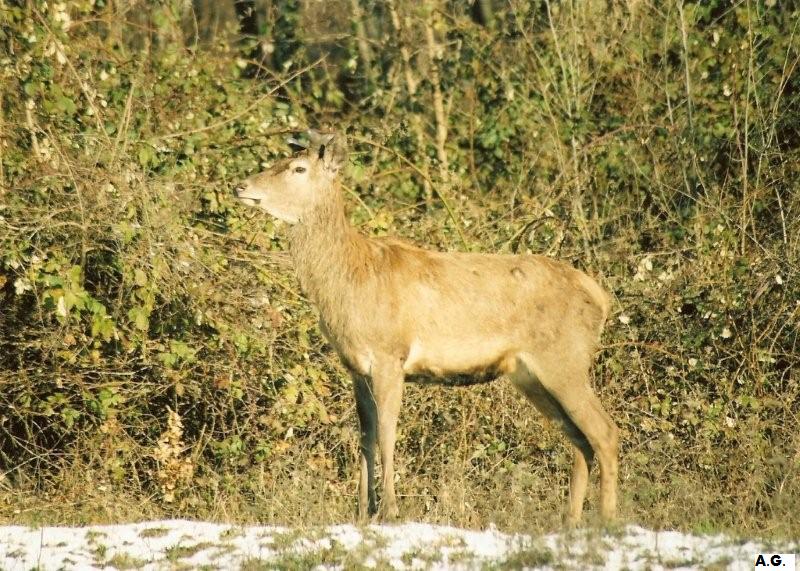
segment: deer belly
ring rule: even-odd
[[[478,375],[493,371],[503,375],[509,373],[515,369],[515,351],[510,350],[507,344],[485,339],[446,339],[428,340],[416,339],[409,345],[407,355],[403,363],[403,370],[407,375],[428,374],[435,376],[444,376],[456,374],[473,374]]]

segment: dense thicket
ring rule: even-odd
[[[233,204],[230,186],[285,153],[285,134],[311,125],[346,131],[353,150],[346,185],[353,221],[366,233],[402,235],[433,248],[498,252],[540,252],[566,259],[592,273],[614,294],[614,308],[593,379],[623,431],[621,487],[624,517],[650,524],[797,534],[800,509],[800,197],[800,12],[792,2],[601,0],[562,2],[334,1],[266,0],[237,5],[216,2],[0,1],[0,513],[18,518],[111,519],[160,513],[290,522],[347,520],[354,510],[356,439],[349,384],[293,278],[280,227]],[[563,502],[571,452],[558,432],[503,383],[467,390],[408,388],[399,439],[401,509],[409,517],[477,526],[492,521],[518,529],[552,525]]]

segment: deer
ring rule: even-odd
[[[394,477],[394,452],[405,381],[462,386],[505,377],[551,422],[562,429],[574,449],[565,523],[571,527],[580,523],[592,464],[596,455],[600,469],[599,513],[603,521],[610,522],[616,515],[618,464],[618,429],[590,385],[590,371],[610,306],[610,296],[592,277],[564,262],[541,255],[444,252],[420,248],[402,239],[365,236],[349,223],[339,177],[349,157],[343,134],[309,131],[309,143],[289,158],[279,160],[270,168],[234,186],[235,199],[287,223],[288,248],[302,291],[318,310],[321,331],[352,378],[360,435],[360,469],[357,518],[360,522],[396,520],[399,516]],[[380,450],[382,495],[379,508],[375,480],[376,442]]]

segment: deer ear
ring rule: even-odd
[[[334,136],[334,133],[325,133],[310,129],[306,133],[309,143],[308,147],[311,153],[315,153],[318,152],[321,146],[326,145],[331,141]]]
[[[300,152],[308,149],[309,145],[298,139],[293,137],[289,137],[286,141],[288,145],[289,145],[293,152]]]
[[[324,167],[328,170],[334,173],[338,172],[346,163],[348,155],[346,143],[342,135],[331,134],[327,137],[327,141],[321,144],[318,149],[318,159],[322,161]]]

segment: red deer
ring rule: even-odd
[[[441,252],[423,249],[397,239],[365,237],[349,224],[337,175],[348,160],[343,136],[310,132],[311,142],[305,150],[244,181],[234,191],[237,199],[288,223],[289,247],[301,288],[319,310],[321,330],[353,377],[360,428],[360,477],[358,511],[361,521],[377,513],[380,520],[398,517],[393,473],[396,430],[405,381],[463,384],[485,382],[505,375],[542,413],[561,427],[575,449],[567,521],[574,524],[580,520],[592,463],[596,454],[600,464],[600,514],[606,521],[615,518],[618,468],[618,429],[590,386],[589,372],[609,308],[609,296],[591,277],[569,265],[543,256]],[[379,511],[374,484],[375,441],[380,446],[383,494]]]

